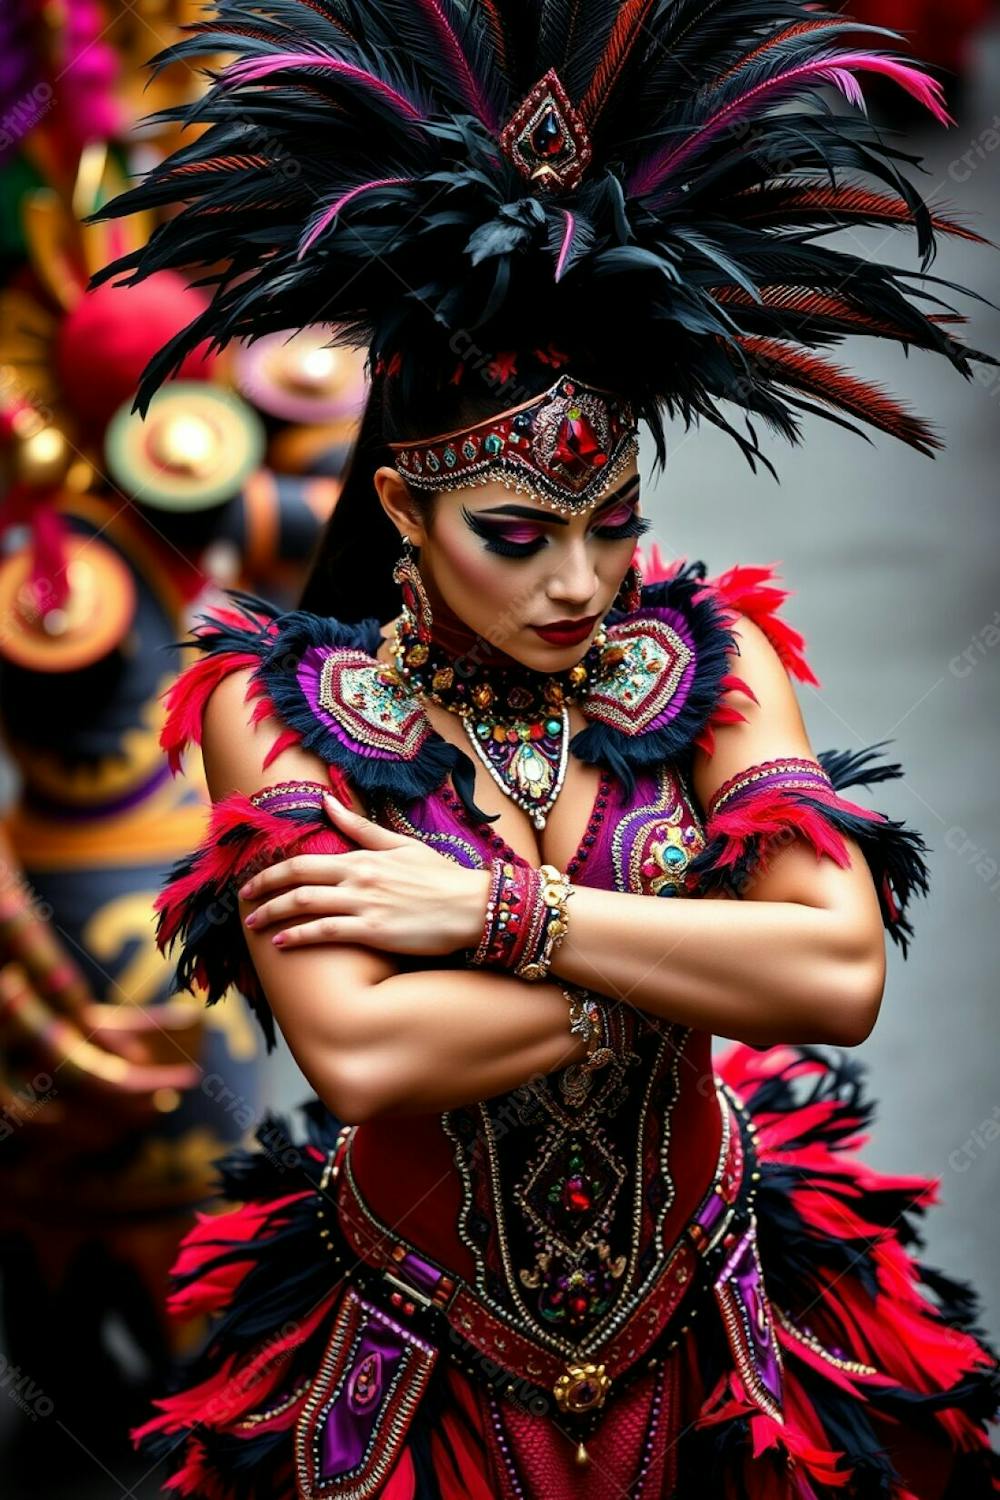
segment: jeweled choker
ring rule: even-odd
[[[475,753],[501,790],[528,814],[537,830],[543,829],[563,783],[568,759],[569,727],[568,705],[585,696],[592,684],[603,677],[613,664],[605,659],[607,633],[603,624],[581,662],[556,674],[544,674],[512,662],[511,668],[475,664],[472,650],[466,658],[454,658],[434,642],[419,641],[414,618],[405,608],[394,624],[392,647],[396,672],[411,691],[441,705],[460,717]]]

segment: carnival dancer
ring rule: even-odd
[[[246,593],[203,615],[189,643],[201,653],[170,694],[163,744],[174,761],[199,742],[215,804],[210,835],[177,866],[160,899],[160,944],[179,944],[179,980],[250,995],[269,1039],[279,1027],[314,1090],[304,1139],[269,1119],[259,1152],[232,1155],[222,1169],[232,1212],[202,1220],[178,1259],[172,1310],[217,1317],[209,1342],[137,1437],[181,1496],[516,1500],[556,1497],[981,1500],[999,1488],[985,1425],[998,1414],[997,1358],[975,1326],[976,1294],[914,1256],[933,1181],[879,1175],[855,1153],[873,1111],[848,1050],[874,1026],[884,986],[884,928],[905,949],[927,873],[921,836],[854,797],[900,772],[878,752],[813,751],[789,679],[812,677],[771,570],[640,563],[639,421],[665,461],[664,414],[721,425],[760,464],[756,421],[794,439],[802,410],[873,426],[929,452],[939,440],[922,419],[835,364],[824,350],[859,332],[939,353],[966,375],[976,354],[958,340],[933,282],[827,242],[845,226],[914,227],[926,261],[937,233],[971,233],[926,207],[861,112],[861,77],[885,75],[947,121],[939,87],[877,36],[805,2],[386,0],[225,0],[169,58],[226,53],[192,118],[208,127],[110,210],[183,203],[111,277],[204,265],[213,304],[153,362],[143,400],[199,340],[259,336],[327,317],[371,356],[372,389],[341,497],[299,611],[280,612]],[[737,1042],[714,1069],[712,1034]]]

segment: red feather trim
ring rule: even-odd
[[[195,1437],[187,1443],[185,1450],[185,1461],[182,1467],[165,1482],[164,1490],[173,1492],[183,1497],[194,1497],[198,1500],[234,1500],[234,1491],[220,1482],[216,1467],[207,1462],[204,1446]]]
[[[764,874],[776,840],[791,831],[799,834],[809,842],[818,859],[827,855],[840,867],[848,867],[850,858],[844,838],[819,812],[796,801],[795,793],[779,789],[763,789],[740,798],[738,804],[716,814],[708,820],[706,834],[709,839],[723,838],[726,842],[716,863],[718,868],[735,867],[745,853],[748,839],[759,836],[761,844],[758,872]],[[884,815],[848,802],[831,790],[828,794],[817,788],[809,793],[810,797],[871,822],[886,822]]]
[[[929,456],[944,445],[930,426],[878,386],[864,381],[813,352],[784,344],[774,339],[741,334],[736,341],[748,356],[751,367],[756,366],[762,377],[821,401],[895,437]]]
[[[217,157],[202,161],[182,164],[172,167],[167,175],[173,177],[212,172],[230,172],[268,168],[273,164],[262,155],[230,155]]]
[[[903,198],[848,184],[834,187],[821,180],[794,185],[773,185],[745,190],[734,197],[737,208],[748,206],[749,212],[740,214],[743,222],[758,220],[786,223],[788,213],[806,213],[810,219],[826,214],[839,221],[858,221],[912,227],[914,222],[912,210]],[[978,244],[991,243],[953,218],[931,214],[931,225],[936,232]]]
[[[835,326],[838,331],[854,332],[883,337],[926,348],[929,342],[910,328],[904,328],[888,320],[879,318],[844,297],[827,291],[798,286],[773,285],[760,287],[757,300],[741,287],[723,286],[711,290],[716,301],[752,311],[760,307],[787,312]],[[965,321],[960,316],[937,315],[930,318],[930,322]]]
[[[212,806],[208,832],[187,873],[168,883],[155,898],[154,911],[164,915],[157,932],[157,945],[165,953],[183,922],[188,903],[203,894],[206,886],[220,887],[248,877],[260,869],[308,849],[308,853],[339,854],[352,847],[331,825],[323,826],[318,815],[315,825],[298,823],[254,805],[246,796],[236,793]],[[330,767],[330,779],[335,794],[342,794],[343,774]]]
[[[431,1451],[435,1474],[441,1488],[442,1500],[495,1500],[496,1491],[484,1469],[481,1447],[474,1442],[469,1434],[480,1434],[488,1417],[480,1406],[466,1377],[450,1365],[445,1374],[453,1409],[443,1408],[440,1430],[431,1436]]]
[[[286,750],[301,744],[301,734],[293,728],[287,727],[279,734],[265,756],[262,765],[262,770],[267,770],[276,758]]]
[[[284,1208],[308,1195],[303,1192],[262,1203],[252,1203],[222,1214],[198,1213],[196,1223],[185,1235],[171,1271],[172,1278],[186,1278],[198,1272],[203,1265],[218,1256],[220,1252],[256,1238],[264,1231],[272,1218]],[[220,1312],[230,1305],[235,1291],[253,1264],[253,1259],[234,1261],[170,1293],[166,1305],[171,1316],[181,1322],[199,1314],[212,1314]]]
[[[806,1412],[801,1405],[806,1399],[792,1381],[786,1382],[784,1423],[762,1413],[746,1393],[739,1372],[732,1370],[723,1375],[704,1403],[694,1427],[701,1429],[739,1418],[747,1418],[752,1442],[744,1463],[753,1466],[747,1493],[752,1493],[755,1500],[817,1500],[812,1482],[834,1488],[845,1486],[851,1477],[849,1472],[838,1467],[844,1451],[828,1447],[819,1431],[815,1437],[805,1429]],[[774,1459],[773,1464],[760,1463],[765,1454]],[[811,1427],[818,1428],[817,1418],[812,1414]]]
[[[675,577],[686,565],[687,558],[681,558],[668,562],[663,559],[658,543],[652,543],[648,556],[643,553],[641,548],[637,548],[633,556],[633,560],[643,576],[643,583],[648,584],[666,582]]]
[[[724,83],[755,60],[777,46],[796,36],[833,27],[842,22],[840,17],[793,23],[779,30],[762,43],[745,54],[731,67],[714,77],[709,87],[708,93],[714,92]]]
[[[497,65],[500,71],[505,73],[508,67],[507,42],[504,22],[500,14],[495,0],[480,0],[479,8],[482,13],[485,26],[490,36],[496,55]]]
[[[277,717],[277,710],[271,698],[266,695],[266,685],[261,682],[253,682],[244,698],[249,702],[256,699],[251,717],[251,725],[255,727],[266,719]]]
[[[804,1139],[827,1120],[850,1126],[850,1110],[843,1101],[825,1100],[789,1111],[752,1107],[753,1096],[775,1078],[822,1074],[823,1061],[798,1056],[794,1049],[778,1047],[762,1051],[737,1043],[717,1059],[717,1072],[739,1097],[751,1102],[760,1161],[792,1171],[797,1181],[793,1193],[796,1211],[819,1238],[864,1245],[875,1274],[875,1291],[850,1270],[826,1270],[810,1295],[809,1321],[820,1342],[839,1347],[847,1358],[877,1367],[875,1376],[837,1370],[777,1323],[782,1350],[834,1384],[855,1383],[860,1387],[898,1386],[930,1395],[957,1386],[974,1371],[992,1368],[993,1361],[974,1335],[943,1322],[921,1288],[918,1263],[901,1240],[899,1222],[877,1223],[864,1213],[871,1194],[902,1193],[916,1209],[936,1203],[940,1184],[933,1178],[880,1174],[854,1154],[866,1136]],[[982,1448],[982,1432],[966,1412],[943,1409],[928,1419],[945,1432],[955,1451]],[[805,1392],[791,1369],[784,1389],[793,1432],[805,1426]],[[722,1381],[701,1414],[703,1423],[722,1419],[712,1404],[725,1395]],[[729,1395],[738,1402],[741,1394],[730,1378]]]
[[[790,596],[790,591],[777,586],[776,564],[765,566],[736,566],[706,581],[706,589],[710,590],[723,607],[728,623],[733,624],[739,615],[744,615],[756,624],[769,641],[791,677],[817,687],[821,685],[806,659],[804,637],[778,616],[779,609]]]
[[[240,1364],[234,1356],[227,1356],[216,1371],[204,1382],[154,1402],[161,1413],[130,1434],[136,1444],[155,1432],[170,1434],[201,1426],[225,1429],[247,1414],[263,1407],[284,1378],[289,1354],[302,1345],[328,1316],[333,1302],[340,1293],[339,1282],[311,1311],[306,1319],[288,1325],[281,1335],[267,1340],[251,1359]]]
[[[650,11],[654,8],[655,0],[625,0],[619,7],[603,54],[596,67],[590,83],[579,107],[580,114],[589,128],[595,124],[606,105],[638,41],[646,36],[645,22]]]
[[[183,754],[191,743],[201,745],[203,712],[208,699],[221,680],[232,672],[259,666],[259,657],[254,653],[220,652],[196,661],[184,670],[164,695],[166,719],[159,738],[160,747],[166,752],[171,773],[175,775],[180,771]]]

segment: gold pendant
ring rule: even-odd
[[[605,1364],[567,1364],[566,1372],[558,1378],[553,1387],[553,1393],[560,1410],[564,1412],[583,1412],[603,1406],[611,1386],[611,1379],[605,1374]]]

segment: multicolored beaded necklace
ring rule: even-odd
[[[457,660],[435,643],[419,640],[414,616],[405,608],[394,624],[392,648],[397,675],[409,690],[443,706],[460,717],[474,751],[500,789],[529,815],[535,828],[541,831],[563,784],[568,761],[569,729],[568,705],[585,696],[592,685],[618,662],[620,650],[606,654],[608,643],[603,625],[581,662],[557,674],[543,674],[515,663],[501,667],[476,662],[472,651],[462,660],[468,670],[458,670]]]

